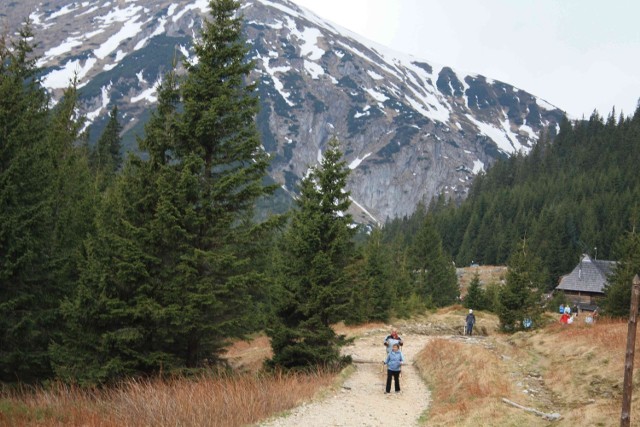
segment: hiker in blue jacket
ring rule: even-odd
[[[387,367],[387,377],[385,393],[386,394],[390,393],[391,387],[392,377],[394,380],[395,390],[396,394],[400,392],[400,385],[399,378],[401,371],[401,367],[404,362],[404,358],[402,352],[398,349],[400,348],[398,344],[393,344],[392,351],[388,353],[387,357],[384,363]]]

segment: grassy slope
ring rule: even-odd
[[[564,327],[554,322],[545,328],[534,332],[505,335],[495,332],[495,316],[480,313],[478,324],[489,323],[490,335],[486,337],[435,340],[422,353],[419,366],[433,393],[433,404],[425,418],[427,425],[479,426],[549,425],[549,421],[505,404],[502,397],[547,413],[559,412],[563,417],[553,425],[561,426],[577,425],[606,426],[619,424],[627,325],[624,321],[600,321],[597,325],[589,326],[580,320],[574,324]],[[632,424],[640,421],[640,372],[636,372],[634,378],[635,393],[632,404]],[[460,309],[442,311],[431,316],[431,322],[445,323],[463,315],[464,311]],[[635,367],[640,367],[640,349],[636,349]]]

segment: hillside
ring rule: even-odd
[[[640,197],[640,177],[636,171],[640,159],[640,108],[631,117],[615,117],[615,110],[605,119],[596,113],[587,120],[572,123],[563,121],[559,134],[554,139],[544,138],[528,156],[515,156],[498,162],[483,176],[476,179],[468,199],[459,206],[450,205],[442,198],[432,205],[432,212],[445,248],[453,257],[457,265],[468,265],[473,261],[481,264],[504,265],[517,247],[525,240],[530,253],[540,258],[547,274],[546,283],[549,290],[557,285],[559,277],[570,272],[584,253],[600,259],[617,260],[621,258],[617,245],[625,234],[638,226],[637,201]]]
[[[245,19],[245,32],[256,67],[253,77],[258,83],[258,94],[262,109],[257,118],[264,148],[272,157],[270,175],[285,193],[270,203],[287,206],[284,196],[294,194],[308,167],[317,163],[330,137],[337,136],[352,172],[348,183],[357,221],[383,223],[386,219],[411,214],[417,204],[443,192],[457,201],[464,199],[475,176],[488,168],[499,158],[531,150],[544,128],[555,132],[564,112],[523,89],[482,75],[465,73],[445,65],[393,51],[337,26],[287,0],[246,0],[241,9]],[[193,38],[198,31],[209,2],[202,0],[139,0],[95,5],[89,2],[27,0],[0,4],[0,18],[11,32],[28,16],[34,25],[44,84],[58,98],[76,72],[82,101],[81,110],[87,117],[93,142],[100,136],[112,105],[118,105],[127,148],[136,150],[136,140],[158,99],[157,86],[175,61],[180,72],[183,68],[181,61],[194,61]]]
[[[465,296],[467,291],[468,286],[476,273],[478,274],[481,287],[484,287],[489,284],[494,283],[499,284],[504,283],[505,277],[506,277],[507,267],[503,266],[472,266],[468,267],[456,268],[456,273],[460,287],[461,298]]]

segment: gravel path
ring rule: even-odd
[[[401,378],[401,393],[384,394],[386,371],[381,368],[386,354],[382,344],[388,331],[376,330],[364,334],[351,345],[343,348],[343,354],[350,354],[354,360],[356,369],[344,383],[343,387],[321,400],[307,403],[293,409],[287,416],[275,419],[259,425],[263,427],[315,427],[341,426],[342,427],[395,425],[402,426],[417,426],[419,417],[430,405],[430,393],[413,364],[414,357],[432,337],[414,334],[401,334],[404,341],[403,353],[406,359]]]

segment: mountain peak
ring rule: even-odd
[[[245,32],[257,67],[252,76],[256,81],[262,109],[257,119],[264,146],[272,159],[270,174],[288,192],[295,192],[298,180],[316,163],[330,137],[337,136],[352,172],[348,183],[358,220],[374,223],[411,213],[417,204],[443,192],[456,199],[464,198],[475,175],[490,166],[499,157],[530,150],[542,128],[555,128],[564,113],[525,91],[481,75],[467,74],[381,46],[286,0],[246,0],[240,9],[245,19]],[[156,100],[156,86],[177,56],[193,62],[192,44],[209,5],[207,0],[133,0],[101,3],[54,0],[15,2],[0,7],[0,12],[8,22],[17,23],[29,15],[40,44],[40,64],[44,69],[43,82],[57,96],[76,72],[80,83],[84,111],[94,124],[91,134],[96,138],[112,104],[116,103],[122,114],[125,136],[131,146]]]

